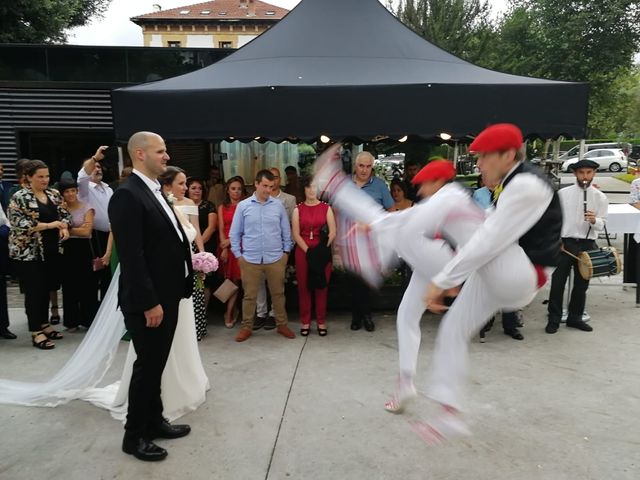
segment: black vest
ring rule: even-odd
[[[556,191],[553,188],[545,174],[539,168],[527,163],[521,163],[502,183],[504,187],[517,175],[523,173],[527,173],[534,174],[552,188],[553,193],[553,197],[551,202],[542,216],[534,226],[520,238],[519,244],[522,248],[533,264],[544,266],[557,266],[560,258],[561,240],[561,232],[563,219],[560,201]]]

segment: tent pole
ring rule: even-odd
[[[457,169],[458,159],[458,155],[459,151],[458,147],[458,143],[457,139],[454,143],[453,160],[454,167]]]
[[[586,152],[586,140],[581,138],[579,146],[580,144],[578,159],[579,161],[582,160]]]

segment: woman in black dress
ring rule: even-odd
[[[9,256],[15,263],[25,297],[25,308],[32,337],[33,346],[42,349],[51,349],[56,346],[51,340],[64,337],[48,323],[49,292],[60,288],[60,281],[62,242],[69,238],[70,213],[64,208],[62,198],[57,191],[49,188],[49,170],[47,165],[39,160],[32,160],[25,169],[28,186],[15,193],[9,202],[8,215],[11,226],[9,241]]]

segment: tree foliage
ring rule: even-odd
[[[0,43],[39,43],[62,42],[66,40],[65,30],[86,24],[92,17],[101,15],[106,9],[111,0],[3,0],[0,4]]]
[[[511,73],[558,80],[589,82],[591,87],[590,100],[589,135],[596,137],[615,135],[623,127],[625,108],[631,98],[629,81],[634,78],[631,74],[634,55],[640,48],[640,2],[629,0],[574,0],[563,2],[555,0],[512,0],[509,10],[500,22],[496,39],[487,66]]]
[[[469,61],[474,62],[480,61],[486,53],[493,35],[493,28],[490,15],[491,11],[488,0],[401,0],[396,15],[403,23],[427,40],[445,50]]]
[[[459,57],[485,67],[513,74],[558,80],[588,82],[590,86],[588,133],[591,137],[626,135],[639,129],[631,119],[640,117],[640,78],[633,66],[634,55],[640,51],[640,2],[636,0],[511,0],[507,12],[499,18],[492,17],[488,2],[484,0],[403,0],[396,13],[397,17],[422,37]]]

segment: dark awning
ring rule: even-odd
[[[380,136],[399,138],[405,135],[430,139],[445,131],[455,138],[478,134],[488,123],[511,122],[519,125],[527,136],[550,138],[562,135],[578,138],[586,136],[588,84],[553,81],[510,75],[478,67],[454,56],[429,43],[404,26],[376,0],[304,0],[277,25],[235,53],[213,65],[185,75],[157,82],[113,91],[113,106],[117,138],[123,141],[138,130],[152,130],[169,139],[253,139],[257,137],[277,141],[288,139],[311,141],[324,134],[334,139],[368,140]]]

